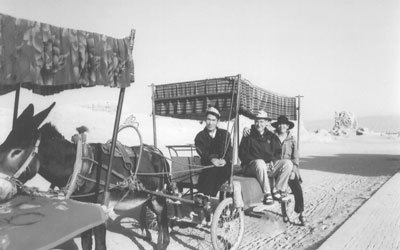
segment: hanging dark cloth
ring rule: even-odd
[[[16,89],[20,83],[23,88],[31,89],[35,93],[43,95],[50,95],[68,89],[94,86],[99,85],[114,87],[128,87],[134,80],[133,63],[131,49],[133,45],[133,36],[122,39],[116,39],[96,33],[59,27],[39,22],[16,18],[6,15],[0,14],[0,95],[7,93]]]

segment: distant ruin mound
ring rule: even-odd
[[[334,124],[333,127],[330,132],[331,134],[339,136],[339,135],[346,134],[357,129],[358,125],[357,119],[353,113],[349,111],[343,111],[339,113],[335,112]]]

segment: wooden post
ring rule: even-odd
[[[133,49],[134,45],[134,42],[136,31],[135,29],[131,29],[129,41],[129,44],[131,56],[132,56]],[[134,78],[134,65],[132,62],[131,67],[131,71],[133,75],[133,80]]]
[[[105,187],[104,200],[104,205],[108,207],[109,203],[109,198],[110,194],[109,189],[110,180],[112,169],[112,164],[115,151],[115,148],[118,134],[120,121],[122,110],[125,91],[125,87],[124,87],[120,89],[120,91],[117,109],[114,125],[112,140],[110,152],[110,157],[107,172]],[[133,50],[135,34],[135,30],[133,29],[132,28],[130,35],[130,48],[131,52]]]
[[[109,188],[111,174],[112,170],[112,166],[117,138],[122,109],[125,91],[125,88],[121,88],[120,91],[118,103],[113,132],[111,147],[110,152],[110,157],[107,172],[105,187],[104,204],[104,205],[108,207],[109,203],[109,199],[110,193],[108,188]]]
[[[297,101],[298,99],[297,114],[298,112],[297,121],[298,121],[297,128],[297,147],[299,151],[300,149],[300,121],[300,106],[301,98],[305,96],[298,95],[297,97],[296,95]]]
[[[232,184],[234,165],[238,163],[238,159],[239,135],[239,118],[240,98],[241,76],[240,73],[237,77],[237,92],[236,97],[235,116],[234,126],[233,145],[232,164],[232,169],[230,179],[230,184]],[[232,90],[235,91],[235,89]]]
[[[20,92],[21,84],[18,84],[16,89],[15,96],[14,106],[13,121],[13,129],[14,129],[16,124],[15,124],[18,117],[18,110],[19,102]]]
[[[136,31],[135,29],[131,29],[129,41],[130,43],[130,50],[133,50],[135,35]]]
[[[155,147],[157,147],[157,131],[156,120],[155,103],[155,84],[151,84],[152,90],[152,111],[153,129],[153,141]]]
[[[239,148],[238,150],[240,143],[239,144],[240,140],[239,133],[240,117],[238,112],[236,119],[235,120],[237,124],[236,126],[237,128],[237,134],[236,138],[237,148],[236,160],[235,164],[238,164],[238,154]]]

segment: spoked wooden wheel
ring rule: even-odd
[[[151,209],[146,206],[145,205],[146,213],[146,222],[148,229],[155,231],[158,231],[158,227],[157,216]]]
[[[212,244],[215,250],[234,250],[238,249],[243,237],[244,233],[244,213],[242,208],[234,208],[232,198],[227,198],[220,202],[215,211],[213,217],[211,227],[211,238]]]

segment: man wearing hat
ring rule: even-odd
[[[206,125],[204,129],[197,134],[195,138],[195,144],[197,148],[197,151],[201,158],[201,164],[204,166],[212,166],[212,167],[203,169],[199,176],[198,187],[198,192],[206,195],[215,196],[223,183],[229,179],[231,172],[232,146],[231,145],[230,133],[224,129],[218,128],[218,124],[220,119],[220,112],[214,107],[209,107],[206,112],[205,117],[205,121]]]
[[[304,210],[304,202],[303,193],[301,185],[302,180],[300,175],[299,168],[299,158],[297,145],[296,140],[290,130],[294,127],[294,123],[289,120],[286,116],[282,115],[278,117],[276,122],[272,123],[272,125],[275,129],[275,134],[279,139],[282,149],[281,160],[293,165],[293,170],[288,183],[291,189],[295,199],[295,204],[294,211],[299,214],[299,219],[303,225],[304,223],[304,219],[302,214]]]
[[[250,131],[250,135],[242,138],[239,149],[239,157],[244,168],[244,175],[257,178],[260,184],[264,194],[263,204],[269,205],[273,203],[273,198],[271,192],[271,187],[269,181],[269,177],[274,177],[277,179],[275,187],[278,190],[276,199],[280,199],[282,195],[286,192],[290,175],[293,165],[284,161],[278,161],[281,157],[281,148],[278,138],[271,132],[267,128],[271,121],[266,112],[261,110],[256,115],[254,123]]]

